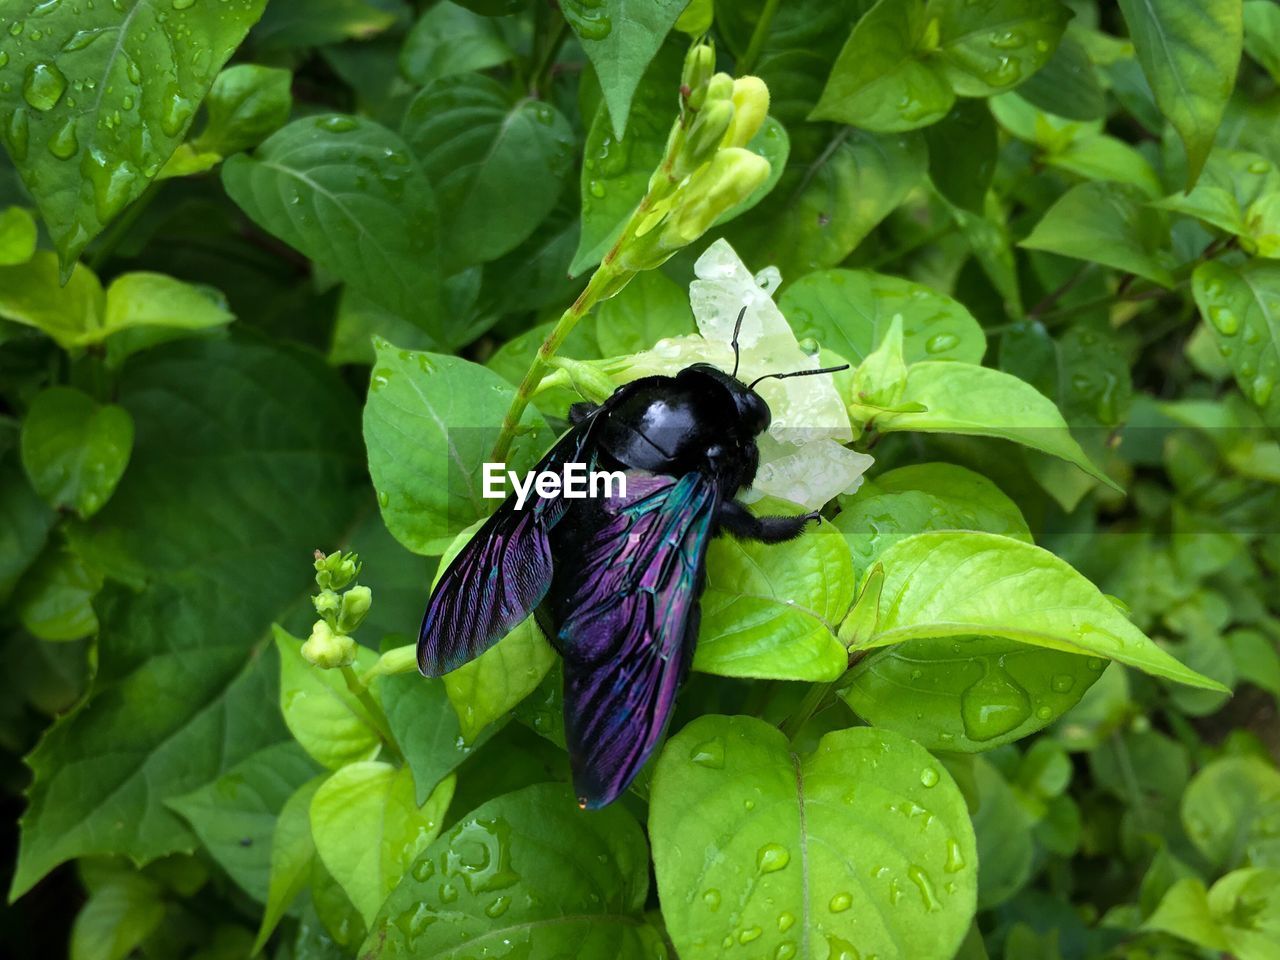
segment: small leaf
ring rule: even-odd
[[[471,744],[487,726],[506,715],[538,686],[554,662],[554,653],[531,617],[478,657],[446,675],[444,681],[450,701],[458,715],[464,740]]]
[[[393,890],[417,855],[437,836],[454,790],[454,778],[446,778],[432,793],[424,805],[419,806],[414,799],[413,777],[409,770],[374,761],[352,763],[340,768],[321,784],[311,801],[310,819],[316,852],[334,879],[340,884],[367,923],[371,924],[387,895]]]
[[[94,6],[26,4],[32,16],[24,21],[10,5],[6,76],[24,79],[0,85],[0,111],[6,118],[8,151],[37,203],[58,249],[64,276],[70,273],[79,254],[121,210],[141,194],[180,142],[215,75],[262,14],[266,0],[247,0],[241,3],[188,3],[177,6],[146,3],[98,3]]]
[[[106,341],[108,363],[118,367],[128,356],[161,343],[215,329],[229,323],[234,319],[221,296],[207,289],[194,286],[162,274],[136,272],[120,275],[107,288],[103,322],[98,336]]]
[[[310,823],[310,806],[316,791],[326,778],[318,776],[299,786],[285,801],[280,809],[271,838],[268,882],[264,913],[252,953],[257,955],[291,905],[309,883],[315,850]]]
[[[1241,391],[1261,410],[1265,422],[1272,425],[1280,424],[1280,393],[1273,390],[1280,375],[1280,287],[1280,264],[1263,261],[1251,261],[1237,267],[1211,260],[1198,266],[1192,276],[1194,298],[1209,331],[1230,364]]]
[[[833,269],[811,273],[788,285],[778,303],[798,338],[812,337],[818,344],[857,365],[881,343],[892,319],[902,318],[904,359],[909,363],[924,360],[957,360],[969,363],[980,363],[986,347],[986,336],[980,325],[963,304],[923,285],[900,278],[861,270]]]
[[[1242,866],[1262,866],[1280,869],[1280,840],[1274,830],[1275,818],[1280,815],[1280,772],[1257,757],[1224,757],[1209,764],[1193,778],[1182,798],[1181,811],[1182,821],[1189,837],[1216,871]]]
[[[133,443],[133,419],[124,408],[114,405],[99,405],[88,395],[71,387],[51,387],[41,392],[32,402],[22,426],[21,449],[23,466],[35,489],[54,508],[74,508],[84,519],[96,513],[112,495],[129,461]]]
[[[400,137],[370,120],[347,115],[331,114],[297,120],[272,135],[252,155],[238,154],[228,159],[221,170],[226,192],[253,221],[387,309],[429,331],[440,330],[440,287],[437,207],[432,187]]]
[[[563,0],[561,10],[596,70],[615,136],[621,138],[627,128],[633,95],[644,73],[689,0]],[[669,91],[674,101],[676,89]]]
[[[11,206],[0,212],[0,266],[11,266],[27,263],[35,253],[37,241],[37,229],[35,221],[28,210],[22,207]]]
[[[96,276],[87,268],[77,264],[65,284],[60,282],[57,257],[48,251],[38,251],[28,261],[14,266],[0,266],[0,318],[37,328],[52,337],[59,346],[68,349],[92,341],[93,332],[100,326],[105,302],[102,288]]]
[[[905,387],[893,410],[881,410],[873,406],[861,406],[855,395],[850,410],[857,419],[870,420],[881,433],[909,431],[966,434],[1003,438],[1055,456],[1074,464],[1094,478],[1114,487],[1115,483],[1091,461],[1075,441],[1056,406],[1026,382],[1003,372],[977,365],[925,361],[909,366]]]
[[[1107,108],[1106,95],[1086,47],[1077,38],[1069,28],[1061,39],[1052,56],[1036,74],[1018,88],[1018,94],[1041,109],[1061,117],[1076,120],[1096,120],[1104,118]]]
[[[434,188],[440,210],[443,257],[449,274],[463,267],[496,259],[525,241],[554,208],[573,161],[574,140],[568,121],[549,103],[526,98],[513,103],[504,88],[492,78],[473,73],[446,77],[429,83],[409,104],[400,130]],[[521,183],[521,190],[511,190],[514,183]]]
[[[291,85],[293,76],[288,70],[249,64],[238,64],[220,72],[215,79],[205,103],[208,119],[206,125],[194,143],[196,151],[210,151],[224,156],[256,146],[288,121],[292,105]]]
[[[401,70],[412,82],[422,85],[443,77],[487,69],[511,60],[515,55],[504,40],[498,24],[491,17],[479,15],[448,0],[444,0],[430,8],[417,20],[404,42],[399,59]]]
[[[977,882],[976,848],[964,800],[946,768],[920,747],[896,733],[863,727],[826,734],[810,756],[796,756],[778,729],[751,717],[701,716],[668,741],[657,764],[651,792],[649,828],[665,927],[682,960],[717,959],[739,944],[758,957],[878,956],[884,960],[953,956],[973,916]]]
[[[93,635],[98,630],[98,620],[91,603],[104,582],[101,573],[87,566],[75,552],[65,545],[55,545],[46,550],[20,581],[16,606],[19,618],[25,629],[38,638],[50,641],[70,641]]]
[[[381,745],[379,735],[362,704],[349,692],[340,671],[319,669],[304,661],[300,652],[302,642],[277,626],[274,630],[275,643],[281,659],[280,682],[280,708],[289,730],[312,758],[325,767],[336,770],[347,764],[373,759]],[[367,670],[378,657],[373,651],[359,647],[355,669]]]
[[[95,890],[75,918],[71,933],[70,960],[122,960],[129,955],[160,926],[166,911],[161,889],[157,884],[139,874],[123,872]]]
[[[1138,59],[1163,114],[1169,119],[1185,146],[1188,159],[1188,188],[1194,185],[1207,158],[1233,88],[1242,51],[1242,4],[1236,0],[1165,0],[1159,4],[1141,0],[1120,0],[1119,5],[1128,26]]]
[[[930,0],[928,11],[937,21],[939,66],[958,96],[982,97],[1004,92],[1026,80],[1049,61],[1063,33],[1072,12],[1057,0],[989,0],[983,3],[971,3],[966,0]]]
[[[1057,200],[1043,216],[1021,246],[1085,260],[1136,274],[1170,289],[1174,281],[1167,264],[1169,256],[1163,248],[1168,236],[1158,212],[1145,205],[1147,199],[1140,189],[1126,184],[1098,182],[1078,184]]]
[[[847,667],[847,654],[834,632],[853,600],[854,572],[847,546],[837,532],[824,522],[809,526],[800,537],[782,544],[768,545],[751,541],[721,538],[712,541],[707,554],[707,586],[701,601],[702,617],[693,668],[724,676],[834,681]]]
[[[480,467],[487,461],[514,390],[494,372],[458,357],[400,350],[383,340],[375,343],[377,355],[364,416],[364,429],[371,477],[378,492],[382,518],[393,535],[412,552],[431,555],[443,553],[462,529],[488,513],[498,502],[485,503]],[[549,444],[541,416],[532,410],[526,412],[524,424],[531,431],[518,436],[508,463],[509,469],[528,468]]]
[[[1036,851],[1032,834],[1033,818],[1001,772],[984,758],[977,758],[973,765],[973,785],[976,796],[976,809],[973,818],[973,827],[977,840],[977,855],[979,863],[978,903],[981,909],[989,909],[1008,901],[1024,887],[1030,877]]]
[[[879,555],[886,572],[878,634],[868,646],[883,646],[911,639],[973,635],[1000,637],[1071,653],[1107,657],[1157,676],[1199,688],[1222,690],[1221,685],[1187,668],[1135,627],[1096,587],[1064,561],[1037,546],[994,534],[954,531],[918,534],[903,540]]]
[[[936,30],[938,20],[929,18],[924,0],[882,0],[857,21],[834,65],[820,101],[809,116],[813,120],[833,120],[871,130],[890,132],[913,129],[936,122],[949,111],[956,97],[951,87],[930,58],[925,36],[930,25]]]
[[[359,955],[369,959],[459,955],[491,941],[514,953],[569,954],[581,960],[648,960],[666,955],[658,938],[642,917],[648,885],[648,857],[643,833],[621,804],[586,814],[578,810],[569,786],[541,783],[491,800],[466,815],[418,857],[382,908]]]
[[[432,790],[486,741],[492,729],[485,729],[469,745],[464,739],[457,713],[449,701],[443,680],[436,678],[424,678],[416,673],[381,677],[377,682],[389,728],[413,773],[417,803],[424,803]]]
[[[237,764],[216,780],[193,792],[168,801],[192,826],[207,851],[245,891],[261,903],[267,900],[273,834],[277,829],[277,818],[289,797],[318,770],[296,742],[285,741],[259,751]]]

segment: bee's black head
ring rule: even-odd
[[[771,422],[771,412],[765,400],[750,387],[739,380],[734,376],[710,364],[704,363],[696,363],[685,369],[681,374],[706,377],[722,388],[729,396],[738,415],[740,423],[748,435],[754,437],[767,430]]]

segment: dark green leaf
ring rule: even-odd
[[[125,471],[133,445],[134,423],[128,411],[118,405],[99,405],[89,395],[70,387],[51,387],[35,397],[23,423],[21,442],[22,462],[33,487],[54,508],[74,508],[80,516],[87,518],[98,512],[111,496]]]
[[[1056,0],[929,0],[928,13],[937,19],[937,40],[940,69],[958,95],[973,97],[988,96],[1008,90],[1027,79],[1049,61],[1071,15],[1068,8]]]
[[[989,110],[983,101],[959,100],[948,114],[925,131],[929,154],[929,177],[938,191],[952,203],[978,215],[983,212],[986,194],[995,170],[997,155],[997,130]]]
[[[482,70],[507,62],[514,57],[495,21],[456,4],[444,0],[432,7],[418,19],[406,39],[399,56],[400,69],[413,83],[424,84],[443,77]]]

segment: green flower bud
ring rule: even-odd
[[[367,614],[371,606],[372,597],[370,588],[362,585],[356,585],[341,596],[341,609],[338,620],[339,628],[343,633],[349,633],[357,629]]]
[[[734,120],[735,108],[732,102],[716,100],[707,102],[705,108],[698,112],[680,152],[676,157],[673,167],[673,176],[678,180],[694,171],[711,157],[718,148],[725,134]]]
[[[684,189],[687,199],[676,207],[662,230],[662,246],[676,248],[690,244],[709,229],[722,214],[749,196],[769,175],[771,167],[767,160],[743,148],[726,148],[718,151],[709,164],[699,171]]]
[[[682,72],[681,85],[686,98],[693,109],[698,109],[706,93],[706,85],[714,72],[715,62],[715,54],[713,46],[704,43],[692,46],[686,56]],[[698,102],[694,103],[695,96]]]
[[[325,589],[313,598],[313,605],[317,614],[324,618],[329,619],[337,615],[340,608],[341,598],[336,592],[330,589]]]
[[[316,550],[314,567],[316,571],[316,582],[323,589],[341,590],[359,574],[360,564],[356,554],[336,552],[328,555]]]
[[[303,644],[300,651],[304,659],[309,663],[323,669],[330,669],[348,666],[354,662],[357,650],[355,642],[351,637],[344,634],[335,634],[326,621],[320,620],[314,624],[310,637]]]
[[[718,100],[731,101],[734,89],[734,80],[729,74],[721,72],[713,75],[708,82],[706,98],[707,103]]]
[[[732,99],[734,110],[732,121],[723,139],[723,145],[727,147],[744,147],[758,131],[767,115],[770,101],[768,87],[759,77],[747,76],[734,80]]]

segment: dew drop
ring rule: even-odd
[[[796,945],[790,941],[784,941],[778,945],[773,955],[774,960],[792,960],[796,955]]]
[[[411,873],[414,880],[420,882],[424,882],[430,878],[435,872],[434,862],[427,860],[422,860],[413,866]]]
[[[923,786],[927,788],[935,786],[939,780],[938,772],[933,767],[926,767],[921,772],[920,777],[920,781]]]
[[[1043,705],[1038,707],[1035,712],[1038,719],[1046,722],[1052,719],[1053,713],[1052,708],[1047,705]]]
[[[791,913],[785,911],[780,913],[777,919],[777,925],[779,932],[785,932],[793,926],[796,920],[795,916]]]
[[[34,108],[41,111],[51,110],[58,102],[65,91],[67,85],[65,77],[55,64],[42,62],[34,62],[27,69],[23,86],[24,99]]]
[[[948,840],[947,847],[947,854],[944,868],[947,873],[955,873],[961,870],[967,865],[958,841],[953,838]]]
[[[1264,159],[1260,159],[1252,161],[1248,166],[1249,172],[1256,174],[1266,174],[1271,168],[1270,163]]]
[[[698,765],[714,769],[722,769],[724,762],[724,743],[718,736],[695,746],[690,753],[690,761]]]
[[[829,900],[829,910],[833,913],[839,913],[848,910],[852,905],[852,898],[850,894],[846,893],[838,893]]]
[[[193,6],[196,0],[172,0],[172,6],[174,10],[179,11],[186,10]]]
[[[182,95],[175,89],[170,89],[164,101],[164,108],[161,118],[161,128],[167,136],[177,136],[191,117],[194,111],[194,107],[191,101]]]
[[[936,334],[929,338],[926,342],[925,346],[926,352],[933,354],[939,354],[955,347],[959,341],[957,336],[951,333],[945,332]]]
[[[909,865],[907,872],[907,876],[916,887],[919,892],[923,905],[928,912],[935,912],[942,909],[929,876],[923,869],[915,865]]]
[[[862,960],[861,955],[851,943],[839,937],[832,935],[827,935],[828,949],[828,960]]]
[[[28,150],[29,134],[29,123],[26,108],[18,107],[10,114],[5,130],[7,142],[11,153],[15,160],[21,161],[26,158]]]
[[[720,892],[716,889],[712,888],[705,891],[702,897],[704,903],[711,912],[716,912],[719,908],[721,904],[721,897]]]
[[[981,742],[995,738],[1014,729],[1027,720],[1031,713],[1031,703],[1026,690],[1019,684],[998,664],[988,660],[984,662],[984,676],[961,693],[961,716],[966,734],[972,740]]]
[[[1051,688],[1054,692],[1061,693],[1068,693],[1073,687],[1075,682],[1073,676],[1066,674],[1060,674],[1054,676],[1051,681]]]
[[[1229,308],[1218,305],[1209,307],[1209,318],[1214,327],[1224,336],[1232,336],[1238,332],[1240,324],[1239,319]]]
[[[756,860],[758,871],[763,874],[779,871],[787,867],[790,860],[789,851],[782,845],[775,843],[769,843],[759,848]]]
[[[764,931],[758,926],[753,925],[745,928],[739,934],[738,939],[739,943],[744,944],[752,942],[760,937]]]
[[[1265,406],[1273,392],[1274,382],[1272,378],[1266,374],[1260,373],[1252,380],[1252,396],[1255,403],[1259,406]]]
[[[509,907],[511,902],[510,897],[504,895],[500,895],[493,900],[485,909],[485,914],[493,919],[501,916],[506,912]]]
[[[76,120],[72,118],[66,122],[48,142],[48,148],[51,154],[57,158],[63,160],[69,159],[75,155],[79,148],[76,130]]]

